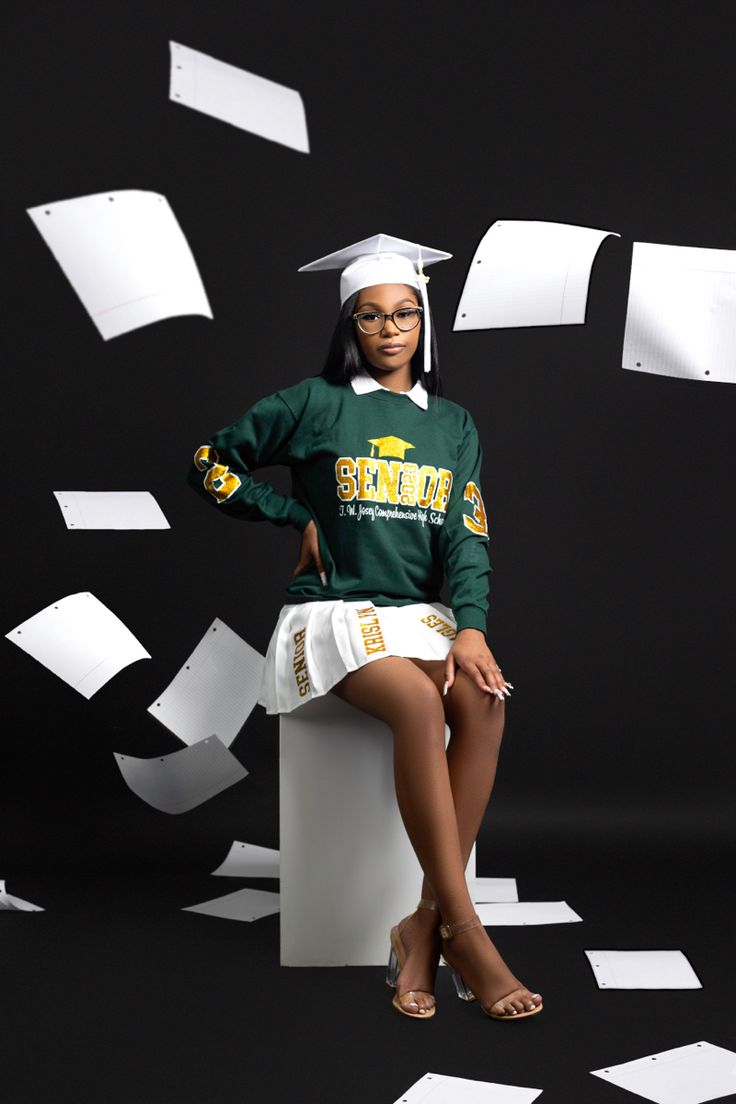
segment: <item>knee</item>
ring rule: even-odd
[[[411,689],[408,700],[412,704],[424,714],[444,723],[444,715],[441,694],[433,680],[429,676],[425,676],[420,680],[416,680]]]
[[[454,718],[471,719],[476,722],[480,720],[488,727],[496,738],[501,739],[505,721],[505,702],[495,694],[482,690],[471,676],[461,669],[456,668],[454,685],[448,690],[447,701]]]
[[[496,703],[503,708],[503,704],[497,695],[489,693],[478,685],[474,678],[460,668],[456,667],[454,684],[448,691],[448,696],[452,695],[454,700],[473,705],[476,708],[488,706],[493,707]]]
[[[401,723],[410,722],[414,724],[418,722],[426,729],[429,739],[433,733],[444,743],[444,734],[445,716],[440,692],[434,682],[425,675],[420,678],[411,680],[411,684],[406,686],[401,703],[399,719]]]

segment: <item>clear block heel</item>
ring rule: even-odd
[[[398,959],[395,951],[392,945],[387,969],[386,980],[386,984],[395,989],[400,969]]]
[[[460,973],[446,961],[443,955],[441,960],[450,970],[452,978],[456,991],[458,997],[463,1000],[471,1002],[477,999],[471,989],[468,987]]]
[[[386,985],[397,990],[398,977],[406,959],[406,952],[401,939],[401,928],[408,917],[392,928],[390,932],[390,951],[386,975]],[[396,991],[391,1001],[398,1011],[413,1018],[430,1019],[435,1013],[435,1005],[415,1012],[403,1005],[402,998],[409,997],[411,1002],[414,998],[415,993],[425,992],[420,990],[411,990],[401,994]],[[437,902],[430,900],[421,899],[417,907],[434,910],[438,909]]]

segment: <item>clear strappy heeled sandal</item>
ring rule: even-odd
[[[534,1015],[541,1011],[543,1007],[542,1000],[531,1010],[499,1013],[490,1010],[510,998],[515,998],[515,994],[523,992],[526,987],[519,987],[493,1003],[490,1007],[486,1007],[479,1001],[480,1007],[489,1017],[500,1020],[516,1020]],[[483,927],[479,915],[475,912],[472,918],[462,921],[441,924],[439,931],[443,941],[449,940],[461,932],[474,927]],[[462,999],[468,1001],[478,1000],[466,984],[461,974],[457,971],[443,954],[442,959],[451,971],[457,994]],[[539,994],[530,994],[532,999],[540,996]]]
[[[401,939],[401,929],[404,925],[419,908],[437,910],[438,906],[436,901],[421,898],[414,912],[392,927],[390,933],[390,952],[385,983],[396,990],[398,976],[403,967],[406,960],[407,954]],[[428,1019],[435,1015],[436,1006],[432,1005],[430,1009],[419,1009],[413,1012],[401,1002],[408,998],[407,1004],[418,995],[428,995],[434,997],[434,993],[424,990],[408,990],[401,994],[395,992],[391,1002],[400,1012],[413,1018]]]

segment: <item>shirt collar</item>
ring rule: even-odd
[[[355,393],[359,395],[365,394],[378,389],[392,390],[384,387],[376,380],[372,376],[365,368],[361,368],[351,380],[351,384]],[[418,406],[426,410],[428,406],[428,393],[421,379],[418,380],[409,391],[397,393],[405,395]]]

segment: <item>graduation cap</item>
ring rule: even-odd
[[[340,300],[341,306],[354,293],[366,287],[387,283],[402,283],[418,289],[421,295],[424,312],[424,371],[428,372],[431,366],[430,353],[430,324],[426,286],[429,277],[424,275],[423,266],[450,258],[452,254],[381,233],[365,239],[300,267],[299,272],[318,271],[337,268],[342,270],[340,280]]]
[[[379,458],[386,456],[400,457],[403,461],[405,449],[416,448],[413,445],[395,436],[387,436],[382,438],[372,439],[368,439],[372,446],[378,446],[378,452]],[[371,456],[374,456],[374,447],[371,451]]]

